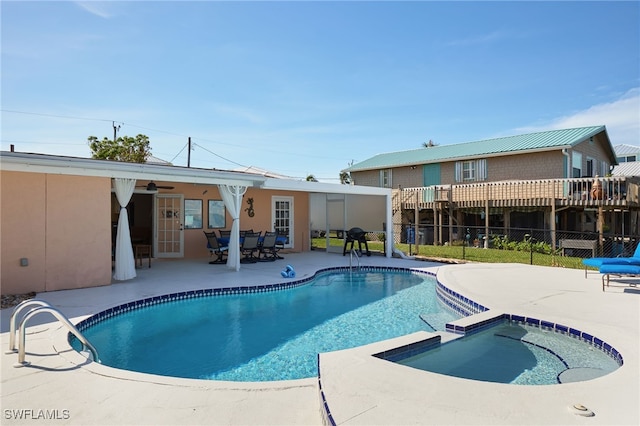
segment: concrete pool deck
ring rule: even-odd
[[[574,424],[603,425],[640,424],[640,288],[614,283],[602,293],[599,273],[591,273],[585,280],[583,271],[512,264],[474,264],[452,265],[373,256],[361,259],[362,265],[418,268],[434,272],[445,286],[495,311],[534,317],[578,328],[606,341],[623,354],[624,365],[613,373],[590,381],[551,386],[518,386],[473,381],[444,376],[398,365],[370,356],[381,348],[395,347],[425,337],[419,333],[350,350],[321,354],[320,363],[323,391],[335,424],[355,425],[424,424]],[[139,374],[111,368],[86,360],[66,344],[66,330],[43,313],[30,320],[26,341],[28,367],[13,368],[18,354],[8,354],[8,320],[12,309],[3,309],[2,313],[2,363],[1,392],[2,424],[142,425],[146,424],[321,425],[323,421],[317,379],[261,383],[215,382]],[[282,282],[280,272],[286,264],[293,264],[299,278],[312,275],[319,269],[335,266],[348,266],[350,258],[323,252],[287,254],[284,261],[243,265],[240,272],[230,271],[223,265],[208,265],[206,260],[154,260],[151,269],[139,268],[137,278],[103,287],[43,293],[36,296],[59,309],[76,323],[111,306],[156,295],[202,288],[259,285]],[[581,403],[596,414],[592,417],[579,417],[571,407]]]

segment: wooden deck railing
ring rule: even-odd
[[[592,191],[596,178],[551,179],[543,180],[519,180],[451,185],[440,185],[403,189],[394,197],[405,209],[442,207],[442,204],[451,204],[456,208],[469,208],[488,207],[547,206],[571,206],[594,207],[600,206],[611,207],[640,207],[640,178],[632,177],[601,177],[597,179],[603,191]]]

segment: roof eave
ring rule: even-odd
[[[437,160],[420,162],[415,162],[382,166],[357,169],[345,169],[345,171],[350,172],[373,171],[384,169],[418,166],[429,164],[437,164],[460,161],[466,161],[484,158],[501,157],[505,156],[505,152],[498,152],[494,153],[491,153],[463,156],[445,158],[441,158]],[[573,148],[572,145],[567,144],[567,145],[530,149],[524,149],[515,151],[511,151],[507,154],[508,156],[522,154],[554,151]]]
[[[139,180],[160,180],[184,183],[219,184],[250,186],[259,186],[263,184],[266,178],[258,175],[246,173],[163,165],[120,162],[73,157],[66,157],[38,154],[7,152],[1,152],[0,170],[86,176],[117,178],[131,178]]]
[[[385,188],[366,186],[328,183],[319,182],[288,180],[273,178],[267,178],[261,188],[264,189],[276,190],[297,191],[313,193],[351,194],[354,195],[369,195],[382,196],[391,195],[391,189]]]

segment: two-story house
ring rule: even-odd
[[[379,154],[351,166],[343,171],[350,173],[353,184],[392,188],[395,194],[394,223],[415,223],[435,225],[433,238],[428,243],[441,243],[455,239],[461,227],[473,226],[502,229],[515,228],[532,228],[550,230],[552,240],[556,230],[594,232],[626,226],[627,233],[638,232],[638,179],[624,176],[611,177],[611,169],[619,163],[605,126],[586,127],[548,131],[455,144],[429,146],[416,149]],[[590,191],[596,181],[603,187],[602,193]],[[616,211],[626,211],[626,215],[615,216]]]
[[[612,175],[617,176],[633,176],[640,177],[640,146],[636,146],[625,144],[621,144],[614,147],[616,153],[618,164],[612,171]]]

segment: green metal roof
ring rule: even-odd
[[[574,146],[588,138],[605,131],[606,140],[614,160],[615,155],[604,126],[587,127],[548,131],[455,144],[447,145],[438,145],[427,148],[423,147],[416,149],[379,154],[361,162],[355,164],[343,171],[349,172],[380,169],[461,160],[500,154],[509,154],[524,153],[528,151],[540,151]]]

